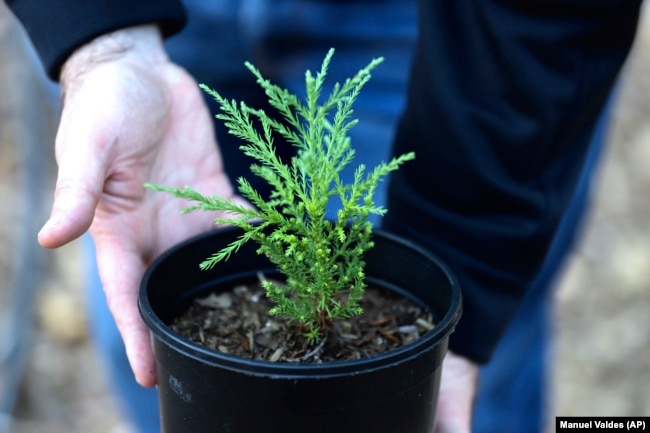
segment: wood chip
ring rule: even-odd
[[[223,309],[230,308],[232,304],[232,299],[231,294],[226,292],[221,294],[212,294],[202,299],[198,299],[194,302],[203,307],[219,309]]]
[[[248,344],[249,350],[247,351],[254,352],[255,347],[254,336],[254,335],[252,331],[248,331],[246,335],[247,335],[248,340]]]
[[[397,331],[403,334],[419,334],[419,331],[416,326],[412,325],[404,325],[406,326],[401,326],[397,328]]]
[[[379,333],[386,338],[396,343],[400,343],[401,342],[400,339],[393,334],[388,332],[382,331],[384,330],[379,330]]]
[[[283,353],[283,348],[279,348],[275,350],[269,359],[270,362],[277,362],[281,357]]]
[[[416,324],[420,326],[426,330],[429,331],[433,329],[434,329],[435,325],[426,320],[422,318],[418,318],[416,321]]]
[[[370,323],[373,326],[382,326],[387,324],[394,320],[394,316],[390,315],[387,315],[389,316],[382,317]]]

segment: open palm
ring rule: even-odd
[[[72,80],[64,87],[62,115],[56,140],[56,155],[59,169],[52,214],[39,236],[41,245],[53,248],[75,239],[89,228],[96,246],[99,272],[109,305],[125,344],[128,358],[139,383],[147,387],[155,384],[155,367],[147,330],[141,321],[137,308],[137,292],[141,276],[149,262],[167,248],[183,239],[210,228],[214,216],[206,214],[180,215],[179,211],[183,203],[144,189],[142,183],[151,182],[173,186],[193,185],[199,190],[233,199],[234,192],[223,171],[221,158],[216,144],[212,121],[196,83],[185,71],[167,61],[157,62],[142,61],[136,56],[124,56],[114,61],[104,62]]]

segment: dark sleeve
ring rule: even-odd
[[[98,36],[111,31],[135,25],[150,23],[158,23],[164,36],[169,36],[181,29],[185,21],[185,12],[180,0],[13,0],[5,0],[8,5],[24,26],[34,45],[50,78],[57,80],[63,63],[74,50]]]
[[[486,362],[515,312],[524,291],[539,270],[564,211],[573,194],[598,117],[632,44],[641,1],[595,0],[543,0],[517,1],[423,0],[419,2],[420,32],[410,79],[407,105],[396,136],[395,155],[415,150],[416,160],[406,164],[392,176],[384,227],[424,244],[447,262],[456,273],[463,289],[464,314],[450,341],[451,349],[479,362]]]

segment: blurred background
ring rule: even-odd
[[[131,433],[128,425],[121,419],[107,389],[100,362],[95,358],[86,328],[79,246],[74,243],[53,252],[39,248],[35,237],[49,210],[56,173],[53,154],[53,133],[56,114],[47,110],[48,98],[57,97],[38,86],[42,71],[33,67],[35,61],[27,47],[22,30],[0,4],[0,433]],[[608,137],[608,146],[596,180],[593,206],[579,242],[557,285],[555,326],[557,338],[553,365],[551,420],[556,415],[650,416],[650,6],[646,4],[636,43],[624,71]]]

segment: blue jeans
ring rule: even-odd
[[[266,99],[242,64],[248,59],[279,85],[301,94],[304,86],[303,79],[305,69],[317,70],[327,50],[334,46],[336,50],[329,72],[329,83],[341,81],[355,73],[374,57],[383,56],[386,61],[375,70],[355,106],[355,115],[361,121],[350,133],[357,152],[357,159],[370,167],[388,158],[397,120],[402,109],[412,49],[417,33],[417,14],[414,0],[357,1],[227,0],[216,2],[188,0],[189,26],[184,32],[168,41],[168,49],[173,60],[186,67],[195,77],[230,98],[242,99],[252,106],[264,107]],[[495,431],[540,432],[544,417],[543,406],[546,377],[546,356],[549,337],[547,327],[549,305],[547,301],[553,277],[570,247],[573,233],[584,210],[588,183],[584,181],[577,195],[542,273],[524,302],[522,312],[511,326],[492,362],[481,370],[481,383],[475,413],[474,432],[485,433]],[[96,271],[93,267],[88,274],[89,299],[94,339],[105,360],[112,384],[126,414],[141,433],[159,432],[157,397],[154,389],[143,389],[136,384],[127,362],[121,340],[106,306]],[[227,172],[232,179],[247,173],[250,160],[242,156],[234,139],[218,123],[217,133]],[[377,191],[377,204],[385,203],[385,183]],[[505,420],[520,419],[516,427],[505,429]],[[594,163],[589,163],[585,171],[586,180],[593,169]],[[351,169],[343,176],[350,180]]]

